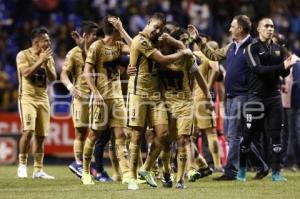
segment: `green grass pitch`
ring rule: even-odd
[[[244,199],[248,198],[255,199],[259,198],[268,199],[282,198],[285,199],[300,199],[300,172],[294,173],[286,171],[284,174],[289,180],[284,183],[275,183],[271,181],[270,173],[265,179],[259,181],[255,181],[251,179],[255,173],[249,173],[247,177],[247,182],[216,182],[212,180],[212,176],[205,178],[192,183],[187,183],[187,189],[183,190],[179,190],[174,188],[168,189],[162,187],[159,181],[159,188],[152,188],[146,185],[139,185],[140,189],[136,191],[131,191],[127,190],[127,186],[120,183],[97,183],[91,186],[83,186],[80,180],[72,174],[66,166],[46,166],[45,171],[57,178],[51,181],[26,179],[18,179],[16,175],[17,166],[0,166],[0,199],[91,199],[95,198],[100,199],[104,198],[129,199],[160,198],[183,199],[187,198],[196,199],[228,199]],[[29,177],[32,172],[32,167],[28,167],[28,171]],[[221,174],[215,174],[213,176],[217,176]]]

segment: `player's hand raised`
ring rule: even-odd
[[[163,42],[168,42],[171,38],[170,39],[171,36],[167,33],[163,33],[158,39],[158,41]]]
[[[108,20],[114,27],[116,29],[119,31],[122,29],[123,29],[122,23],[120,19],[121,18],[113,17],[109,17]]]
[[[194,25],[190,24],[189,24],[187,29],[191,37],[192,37],[194,41],[198,41],[196,40],[203,42],[205,39],[205,37],[201,37],[198,30],[197,29]]]
[[[71,36],[74,40],[77,46],[79,46],[82,50],[84,46],[84,40],[81,36],[77,31],[72,31],[71,34]]]
[[[53,53],[52,49],[50,47],[46,49],[47,50],[42,49],[39,55],[39,59],[40,58],[42,62],[44,62],[51,58]]]

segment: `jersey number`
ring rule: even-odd
[[[159,74],[159,76],[162,81],[163,85],[166,90],[172,90],[179,91],[183,90],[183,72],[179,71],[160,71]]]

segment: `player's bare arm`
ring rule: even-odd
[[[62,71],[60,75],[60,78],[62,82],[65,86],[70,92],[73,97],[77,99],[82,99],[83,95],[82,94],[72,83],[69,78],[70,72],[68,70],[64,69],[62,69]]]
[[[120,19],[121,18],[111,17],[108,20],[114,27],[117,31],[118,30],[121,36],[125,41],[128,46],[129,46],[130,48],[132,39],[123,27],[122,23]],[[128,49],[128,54],[129,52],[129,47]]]
[[[167,45],[170,45],[178,49],[184,49],[186,48],[182,42],[178,40],[177,40],[171,36],[167,33],[163,33],[158,39],[161,43],[162,42]]]
[[[93,94],[93,97],[95,100],[96,105],[100,106],[103,102],[104,101],[102,96],[101,95],[94,82],[93,77],[92,69],[92,65],[88,63],[85,63],[84,70],[84,74],[83,74],[88,85]]]
[[[167,65],[170,64],[184,56],[190,56],[192,52],[188,49],[183,49],[185,50],[181,50],[173,54],[168,55],[164,55],[158,50],[154,51],[153,54],[150,55],[150,58],[159,63],[163,65]]]
[[[52,56],[50,59],[49,58],[45,64],[46,73],[49,80],[50,82],[51,80],[51,82],[56,80],[57,79],[56,70],[54,65],[54,61]]]

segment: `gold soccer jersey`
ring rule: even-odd
[[[80,90],[83,94],[88,95],[90,91],[84,77],[83,76],[84,63],[82,51],[78,46],[77,46],[70,50],[66,56],[66,59],[63,66],[63,69],[69,72],[72,76],[73,80],[73,84],[74,84],[76,89]]]
[[[149,58],[157,49],[153,47],[152,42],[141,33],[140,33],[135,37],[133,38],[130,49],[130,64],[132,67],[136,67],[137,71],[135,76],[130,76],[129,81],[128,88],[128,92],[137,95],[148,95],[150,96],[155,93],[159,92],[158,85],[157,69],[155,65],[154,61]]]
[[[47,65],[47,67],[52,67],[54,66],[54,62],[53,58],[47,61],[47,63],[39,67],[29,78],[25,78],[20,72],[20,68],[23,67],[30,67],[39,59],[38,55],[35,55],[30,48],[29,48],[18,53],[16,60],[17,64],[19,83],[19,98],[31,100],[46,101],[48,102],[47,87],[47,76],[46,72],[45,65]]]
[[[116,42],[114,46],[107,45],[100,39],[93,43],[90,47],[87,54],[86,63],[92,64],[95,75],[96,86],[104,99],[116,99],[123,98],[122,94],[119,69],[118,66],[124,43],[120,42]]]

